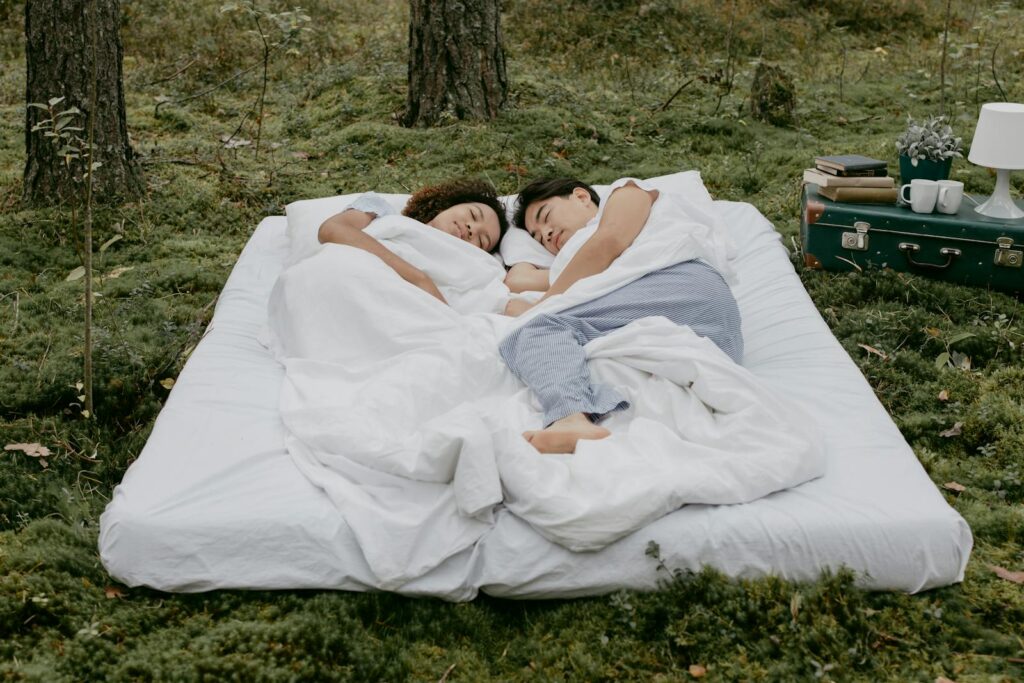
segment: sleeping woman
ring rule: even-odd
[[[505,210],[493,188],[484,181],[461,179],[423,188],[411,196],[402,212],[406,216],[465,241],[490,253],[495,251],[508,226]],[[443,302],[447,303],[435,284],[426,273],[390,251],[376,239],[363,231],[374,219],[397,213],[380,195],[370,192],[361,196],[343,211],[327,219],[319,228],[318,238],[321,243],[334,243],[356,247],[376,255],[406,281],[422,289]]]

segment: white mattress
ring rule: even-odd
[[[741,309],[746,347],[744,365],[815,417],[826,438],[828,469],[825,477],[741,506],[687,506],[598,552],[576,554],[545,540],[514,515],[500,511],[495,527],[475,546],[407,585],[401,591],[465,601],[481,591],[494,595],[529,598],[599,594],[623,588],[652,589],[660,576],[644,549],[654,540],[669,568],[697,568],[709,564],[734,577],[776,576],[811,581],[825,568],[851,567],[865,588],[914,592],[961,581],[973,542],[968,525],[943,499],[860,373],[826,326],[800,283],[770,223],[749,203],[715,202],[741,250],[736,266],[741,281],[734,290]],[[267,297],[289,253],[284,217],[270,217],[259,225],[225,285],[210,328],[182,371],[140,458],[130,467],[101,518],[100,554],[109,574],[128,585],[187,592],[224,588],[315,588],[373,590],[375,581],[353,536],[333,504],[297,470],[284,447],[284,431],[277,408],[283,369],[256,340],[265,318]]]

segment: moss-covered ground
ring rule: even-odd
[[[25,209],[20,202],[24,147],[24,68],[21,3],[0,0],[0,427],[3,443],[41,443],[53,452],[45,462],[16,451],[0,452],[0,675],[6,680],[72,681],[127,680],[836,680],[1007,681],[1024,679],[1024,587],[994,574],[993,567],[1024,571],[1024,307],[1013,297],[889,271],[831,275],[795,267],[828,324],[866,376],[937,486],[958,481],[963,491],[941,490],[974,530],[975,549],[962,584],[914,596],[860,592],[843,572],[803,586],[772,579],[734,583],[710,571],[675,577],[661,592],[535,604],[481,598],[469,604],[330,592],[219,592],[181,597],[119,586],[101,569],[96,549],[98,517],[129,464],[138,456],[173,380],[208,323],[218,293],[257,220],[296,199],[363,190],[402,191],[455,175],[483,175],[507,193],[535,174],[566,173],[596,182],[699,168],[715,197],[751,202],[769,217],[797,254],[799,172],[818,154],[858,152],[895,161],[893,142],[907,117],[948,112],[957,131],[969,140],[981,101],[1024,99],[1024,3],[954,2],[946,63],[940,59],[945,2],[938,0],[627,1],[507,0],[504,12],[511,94],[508,110],[493,124],[448,121],[428,131],[396,126],[405,98],[407,11],[405,3],[311,1],[304,9],[313,19],[295,54],[276,54],[271,64],[260,153],[224,140],[255,140],[250,109],[259,91],[259,69],[207,95],[176,104],[260,60],[258,44],[241,15],[220,13],[219,3],[123,1],[124,74],[130,131],[148,181],[145,199],[97,211],[97,245],[119,236],[98,256],[95,334],[96,420],[82,420],[75,385],[82,377],[83,280],[64,281],[79,264],[67,209]],[[751,120],[747,96],[758,59],[784,67],[797,85],[796,123],[778,128]],[[985,171],[959,160],[952,173],[973,192],[988,193],[994,182]],[[1024,173],[1015,174],[1014,193],[1024,192]],[[658,572],[651,557],[634,560]]]

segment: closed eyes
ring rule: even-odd
[[[550,210],[547,204],[543,204],[537,208],[535,215],[535,222],[537,226],[537,231],[528,234],[537,241],[543,244],[543,234],[541,228],[540,230],[542,224],[547,222],[550,214]],[[545,209],[549,209],[546,212]]]

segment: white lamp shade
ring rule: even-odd
[[[1024,103],[986,103],[982,107],[968,158],[970,162],[977,165],[995,169],[1024,170]]]

